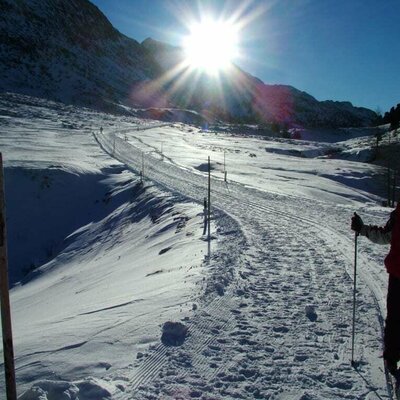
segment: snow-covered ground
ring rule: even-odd
[[[352,146],[339,134],[337,144],[330,133],[315,132],[304,141],[264,138],[201,130],[193,126],[113,116],[19,96],[1,95],[0,100],[0,149],[5,159],[10,273],[14,286],[11,295],[18,392],[23,400],[81,399],[330,399],[389,398],[382,363],[381,324],[385,311],[386,273],[381,264],[387,248],[369,244],[365,239],[359,238],[359,286],[357,300],[356,371],[350,365],[351,351],[353,236],[348,227],[352,213],[357,210],[367,223],[384,224],[390,210],[380,206],[385,190],[384,170],[372,165],[356,162],[357,150],[347,160],[330,158],[334,149]],[[211,242],[203,232],[203,200],[207,193],[207,162],[210,155],[212,170],[212,223]],[[170,346],[161,336],[166,321],[179,322],[188,329],[177,346]],[[351,131],[348,138],[360,137],[371,132]],[[144,166],[144,184],[140,185],[139,172]]]

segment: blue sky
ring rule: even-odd
[[[242,20],[247,22],[241,32],[241,57],[234,62],[246,71],[270,84],[287,84],[307,92],[319,100],[349,100],[355,105],[385,111],[400,102],[400,0],[289,0],[257,1],[247,1],[240,14]],[[229,19],[245,2],[237,0],[214,1],[174,0],[92,0],[119,31],[140,42],[149,37],[175,45],[180,45],[182,38],[186,33],[189,19],[206,11],[216,17],[224,16]]]

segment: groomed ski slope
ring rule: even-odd
[[[199,319],[206,318],[205,327],[196,327],[182,350],[169,352],[162,346],[151,352],[149,358],[139,366],[130,381],[131,394],[138,398],[154,398],[158,396],[211,397],[217,388],[221,398],[267,398],[275,396],[301,398],[349,398],[364,386],[363,376],[382,397],[385,393],[385,381],[380,354],[380,334],[379,319],[384,311],[384,278],[364,256],[361,261],[363,282],[358,308],[361,315],[358,328],[363,333],[358,340],[357,359],[364,359],[360,366],[361,375],[357,377],[349,362],[351,329],[351,279],[353,260],[353,247],[352,236],[348,231],[348,221],[351,215],[351,208],[308,198],[261,191],[232,182],[226,183],[221,179],[212,179],[212,203],[215,209],[225,211],[237,222],[244,237],[244,244],[238,249],[230,251],[231,260],[222,263],[221,279],[232,272],[233,279],[221,298],[211,301]],[[178,168],[147,155],[146,176],[166,188],[177,191],[191,198],[202,198],[207,178]],[[140,170],[141,152],[116,136],[112,135],[95,135],[103,149],[134,170]],[[187,361],[187,371],[181,372],[182,359]],[[211,342],[206,333],[209,329],[216,335]],[[152,373],[154,365],[165,366]],[[366,394],[372,388],[364,388]]]
[[[359,289],[357,297],[356,371],[350,366],[352,301],[353,234],[348,229],[351,214],[357,210],[367,223],[384,223],[390,210],[380,207],[378,168],[362,163],[313,157],[332,146],[318,138],[316,142],[281,141],[202,131],[181,123],[170,126],[126,117],[114,117],[26,98],[2,97],[1,148],[6,155],[6,168],[49,172],[51,164],[57,176],[62,170],[83,179],[75,189],[83,190],[88,184],[87,176],[96,176],[89,204],[97,204],[93,216],[70,228],[70,235],[43,266],[10,292],[13,310],[17,372],[23,400],[71,398],[88,399],[332,399],[389,398],[381,354],[381,325],[385,310],[386,274],[381,265],[387,248],[372,245],[359,238]],[[213,168],[212,189],[213,224],[210,244],[202,236],[202,200],[206,194],[207,177],[203,169],[210,154]],[[182,347],[165,347],[160,341],[162,324],[168,320],[182,321],[190,330]],[[138,173],[142,167],[142,151],[145,155],[145,186],[138,186]],[[227,157],[228,183],[223,182],[223,151]],[[299,151],[314,158],[299,158]],[[41,191],[42,201],[51,201]]]

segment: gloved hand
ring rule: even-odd
[[[364,224],[360,216],[356,213],[355,212],[351,220],[351,229],[357,233],[360,233],[361,230],[364,225]]]

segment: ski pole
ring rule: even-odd
[[[353,299],[353,311],[352,332],[352,349],[351,364],[354,368],[355,366],[354,355],[355,333],[355,328],[356,306],[356,290],[357,268],[357,246],[358,232],[355,233],[354,244],[354,278]]]

